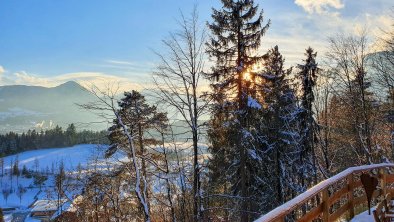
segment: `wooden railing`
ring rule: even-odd
[[[363,187],[360,178],[362,172],[377,176],[379,180],[379,185],[373,196],[375,201],[380,196],[384,196],[387,192],[394,193],[394,171],[394,164],[375,164],[356,167],[352,167],[328,179],[321,182],[293,199],[278,207],[256,220],[256,222],[273,222],[296,221],[302,222],[311,221],[315,221],[332,222],[344,217],[353,218],[355,213],[355,209],[360,208],[360,205],[365,205],[367,201]]]

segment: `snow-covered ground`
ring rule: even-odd
[[[125,156],[120,153],[116,153],[113,157],[105,160],[104,155],[107,146],[103,145],[86,144],[65,148],[60,148],[42,149],[24,152],[14,155],[4,157],[4,176],[0,170],[0,208],[6,208],[6,221],[11,221],[13,217],[18,220],[25,217],[25,221],[36,221],[29,216],[32,208],[32,204],[37,200],[52,200],[56,198],[55,189],[55,175],[58,171],[60,164],[62,162],[67,175],[72,175],[78,172],[84,172],[91,169],[110,170],[114,165],[128,160]],[[185,160],[184,171],[186,172],[191,170],[190,157],[192,143],[177,143],[176,146],[173,144],[166,144],[166,148],[171,152],[175,151],[175,146],[178,152],[179,158]],[[24,176],[16,177],[14,174],[11,178],[11,168],[17,160],[18,162],[18,167],[21,172],[24,167],[34,175],[42,175],[46,177],[45,182],[40,186],[34,183],[34,177],[28,178]],[[206,145],[199,144],[201,163],[209,158]],[[162,181],[156,178],[153,183],[154,192],[162,192]],[[82,187],[77,187],[70,193],[65,194],[69,197],[73,197],[81,192]],[[168,175],[180,184],[179,175]],[[17,189],[22,187],[26,190],[21,196]],[[175,165],[175,159],[170,161],[170,165]],[[160,148],[155,148],[156,152],[160,152]],[[8,190],[8,198],[4,198]]]
[[[103,153],[107,147],[102,145],[88,144],[84,144],[82,145],[77,145],[72,147],[64,148],[41,149],[37,150],[23,152],[15,155],[8,156],[4,158],[5,168],[6,170],[9,169],[11,164],[14,163],[16,158],[19,160],[19,167],[21,170],[24,165],[29,169],[35,170],[35,163],[37,158],[39,165],[39,171],[44,171],[51,168],[53,164],[55,169],[62,160],[66,170],[75,170],[78,164],[81,164],[84,168],[89,163],[96,157],[103,158]]]
[[[51,173],[52,170],[57,170],[62,161],[64,164],[65,171],[70,172],[76,171],[79,165],[83,168],[88,168],[93,163],[95,159],[102,160],[104,151],[107,147],[100,145],[87,144],[83,145],[77,145],[72,147],[64,148],[43,149],[23,152],[16,155],[8,156],[4,158],[4,173],[8,175],[0,176],[0,208],[12,208],[25,209],[31,205],[35,200],[36,198],[45,199],[47,194],[44,191],[46,187],[53,187],[54,182],[54,177]],[[47,175],[47,179],[42,186],[41,193],[38,185],[34,184],[34,179],[22,177],[10,176],[10,169],[13,163],[15,163],[17,158],[19,162],[19,169],[22,170],[24,166],[29,170],[42,172],[42,173]],[[18,187],[24,187],[26,190],[21,199],[18,195]],[[6,201],[4,194],[4,190],[13,190],[11,191]]]
[[[350,222],[373,222],[375,221],[372,213],[373,211],[373,209],[371,209],[371,215],[368,214],[368,210],[364,212],[363,212],[360,214],[355,216]]]
[[[4,221],[7,222],[11,222],[12,220],[12,214],[7,214],[5,215],[4,216]]]

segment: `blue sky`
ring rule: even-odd
[[[168,36],[168,32],[176,30],[180,10],[187,14],[192,10],[193,5],[197,3],[202,25],[210,19],[211,7],[220,8],[220,0],[145,0],[141,1],[123,0],[112,1],[106,0],[1,0],[0,5],[0,85],[19,84],[53,86],[69,80],[94,83],[105,80],[122,81],[137,87],[149,82],[151,72],[157,60],[152,50],[161,51],[161,40]],[[303,58],[303,50],[310,45],[323,56],[327,37],[339,32],[352,33],[365,26],[371,32],[371,41],[392,23],[390,7],[394,6],[389,0],[255,0],[264,10],[266,19],[271,19],[272,25],[263,39],[263,51],[277,44],[287,60],[287,65],[293,65]]]

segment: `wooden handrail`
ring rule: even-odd
[[[354,189],[360,187],[361,183],[353,180],[353,174],[377,169],[379,171],[381,183],[383,187],[382,192],[386,193],[386,184],[394,180],[394,175],[384,175],[384,168],[394,168],[394,164],[388,163],[381,164],[377,164],[354,167],[349,168],[336,175],[321,182],[296,197],[255,220],[255,222],[284,222],[286,217],[294,211],[302,207],[305,203],[318,195],[322,198],[322,203],[302,216],[303,219],[297,221],[311,221],[320,215],[324,222],[332,221],[348,211],[353,218],[354,214],[354,206],[366,202],[365,196],[359,197],[353,197],[353,193]],[[347,189],[346,193],[342,188],[338,192],[344,192],[343,195],[334,193],[329,198],[328,188],[346,178],[348,176]],[[331,214],[329,213],[330,205],[341,198],[341,196],[348,193],[350,194],[347,203],[342,206],[335,212]],[[335,194],[335,198],[329,199],[334,196]]]

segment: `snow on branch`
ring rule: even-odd
[[[261,109],[262,107],[260,103],[259,105],[259,102],[250,96],[248,96],[248,101],[247,103],[248,107],[254,108],[257,109]]]

